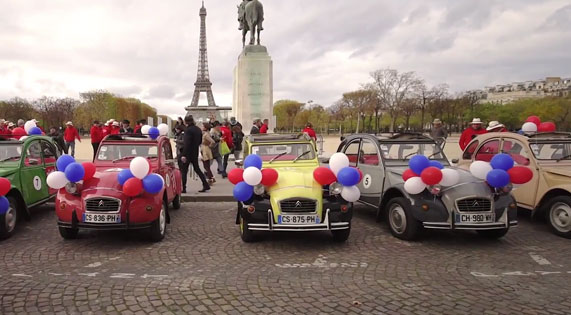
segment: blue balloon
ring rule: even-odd
[[[238,201],[244,202],[250,200],[250,199],[253,195],[254,191],[253,190],[253,186],[251,186],[244,182],[240,182],[235,186],[233,190],[233,194],[234,198]]]
[[[28,134],[31,135],[41,135],[42,133],[41,129],[38,127],[33,127],[29,130]]]
[[[525,134],[524,133],[524,131],[523,130],[519,130],[517,133],[521,135]]]
[[[409,162],[409,166],[413,171],[413,172],[417,174],[421,174],[423,170],[429,167],[430,167],[430,161],[426,156],[420,155],[416,155],[411,158]]]
[[[117,176],[119,184],[122,186],[127,180],[134,177],[134,176],[130,170],[131,169],[123,169],[123,170],[119,172],[118,176]]]
[[[60,171],[64,172],[67,166],[72,163],[75,163],[75,159],[70,155],[65,154],[61,156],[60,156],[57,161],[56,164],[58,171]]]
[[[357,172],[357,169],[350,167],[345,167],[338,172],[337,177],[338,182],[342,184],[344,186],[353,186],[358,184],[360,180],[360,174],[358,170]]]
[[[0,215],[2,215],[6,214],[10,206],[9,201],[5,196],[0,196]]]
[[[65,174],[67,179],[71,182],[78,182],[82,180],[85,175],[85,170],[83,166],[83,165],[74,162],[74,163],[69,164],[65,169]]]
[[[254,167],[261,170],[262,166],[262,162],[263,164],[261,157],[255,154],[250,154],[252,155],[247,156],[244,161],[244,169],[245,169],[249,167]]]
[[[429,164],[431,167],[435,167],[440,169],[444,169],[444,168],[443,164],[438,161],[432,160],[430,160]]]
[[[507,186],[510,182],[510,176],[505,170],[499,169],[494,169],[488,173],[486,179],[489,185],[495,188],[501,188]]]
[[[503,154],[497,154],[492,158],[490,163],[493,169],[499,169],[507,171],[512,168],[513,168],[514,164],[514,160],[513,159],[510,155],[502,153]]]
[[[153,139],[155,139],[159,137],[160,133],[159,129],[156,127],[151,127],[148,132],[149,136]]]
[[[145,177],[144,177],[142,181],[143,183],[143,187],[146,192],[152,194],[156,194],[160,192],[163,188],[164,184],[163,180],[161,176],[157,174],[150,174]]]

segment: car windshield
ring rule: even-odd
[[[135,144],[105,144],[100,147],[98,155],[96,160],[105,161],[115,161],[128,160],[136,157],[157,158],[158,149],[156,145],[150,144],[147,145],[143,144],[133,145]]]
[[[448,162],[440,147],[435,143],[418,143],[404,142],[400,143],[384,142],[380,141],[380,147],[383,159],[387,165],[395,166],[396,165],[408,165],[409,160],[416,155],[423,155],[432,160],[437,160],[448,166]]]
[[[571,160],[571,141],[554,140],[552,141],[540,141],[529,144],[532,151],[536,159],[541,160]]]
[[[264,162],[275,161],[275,162],[282,161],[293,161],[297,159],[297,161],[310,160],[315,159],[315,151],[312,144],[308,143],[286,143],[284,144],[267,144],[253,145],[251,153],[259,155]]]
[[[22,144],[18,144],[16,143],[14,144],[4,144],[0,145],[0,163],[4,164],[12,162],[18,162],[20,159],[22,151]]]

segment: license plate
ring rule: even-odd
[[[279,215],[278,218],[278,224],[300,225],[315,224],[319,224],[320,220],[318,216],[316,215]]]
[[[88,223],[120,223],[121,221],[121,215],[119,214],[90,214],[84,213],[83,218],[83,222]]]
[[[493,213],[487,213],[485,214],[456,214],[456,222],[459,223],[467,223],[471,224],[486,223],[491,223],[495,222],[495,214]]]

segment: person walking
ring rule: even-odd
[[[459,140],[459,145],[462,151],[466,148],[473,138],[480,134],[484,134],[488,131],[482,128],[482,122],[480,118],[474,118],[471,123],[470,123],[468,128],[463,131]]]
[[[497,121],[490,121],[486,130],[488,133],[493,132],[508,132],[504,125]]]
[[[209,184],[215,183],[216,181],[212,173],[210,164],[213,159],[213,156],[211,148],[215,143],[210,134],[211,127],[209,123],[203,123],[203,129],[202,127],[203,132],[202,137],[201,152],[203,165],[205,169],[205,174],[208,179]]]
[[[82,141],[81,140],[78,132],[71,121],[66,122],[66,128],[64,132],[64,139],[66,147],[66,151],[70,152],[71,157],[75,157],[75,142],[76,138],[80,143]]]
[[[433,123],[432,124],[433,126],[430,133],[431,138],[435,140],[438,143],[436,144],[440,145],[447,140],[448,134],[447,130],[443,127],[442,122],[440,119],[434,119]]]
[[[213,147],[211,149],[213,154],[213,158],[216,160],[217,164],[217,173],[221,175],[224,179],[226,175],[227,174],[224,174],[223,162],[223,158],[221,154],[220,153],[220,144],[222,140],[222,133],[220,129],[220,124],[218,121],[214,121],[213,126],[211,130],[211,136],[215,143]]]
[[[100,143],[101,142],[103,138],[103,134],[101,126],[99,122],[100,121],[95,120],[90,130],[91,143],[93,148],[93,160],[95,160],[96,156]]]
[[[226,146],[229,150],[223,154],[223,168],[222,177],[225,178],[227,177],[227,171],[226,173],[228,162],[229,156],[234,146],[233,141],[232,133],[230,129],[230,123],[226,120],[221,127],[220,129],[222,133],[222,140],[225,142]]]
[[[185,122],[187,127],[184,133],[183,153],[181,159],[183,163],[182,175],[183,193],[186,193],[186,186],[189,166],[192,165],[194,171],[199,177],[204,187],[198,192],[205,192],[211,189],[205,177],[198,164],[199,148],[202,141],[202,132],[199,127],[196,126],[192,116],[185,116]]]
[[[235,124],[232,128],[232,135],[233,147],[232,152],[234,155],[235,161],[239,160],[240,158],[240,154],[243,149],[242,144],[244,136],[244,134],[242,131],[241,126]]]
[[[243,128],[243,127],[241,123],[237,121],[235,117],[231,117],[230,120],[230,124],[232,127],[232,128],[236,126],[239,126],[241,131]]]
[[[262,124],[260,128],[260,134],[267,134],[268,132],[269,125],[269,121],[268,119],[264,119]]]
[[[250,134],[260,134],[260,129],[261,123],[260,119],[256,119],[253,121],[253,125],[251,129]]]
[[[309,122],[308,122],[302,132],[307,134],[315,141],[317,141],[316,133],[314,129],[312,128],[312,124]]]
[[[18,119],[17,123],[17,127],[13,129],[12,133],[12,137],[17,140],[19,140],[22,136],[26,136],[27,134],[27,133],[24,128],[25,122],[23,119]]]

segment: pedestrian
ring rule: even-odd
[[[91,144],[92,144],[93,152],[93,160],[95,160],[96,156],[100,143],[103,139],[103,135],[102,128],[98,120],[95,120],[90,130]]]
[[[183,193],[186,193],[186,186],[188,175],[188,171],[190,164],[192,164],[193,170],[199,177],[204,187],[198,192],[205,192],[211,189],[203,173],[200,169],[198,163],[199,150],[202,140],[202,131],[195,124],[193,117],[189,115],[185,117],[185,122],[188,127],[185,129],[184,136],[183,153],[181,159],[183,163],[182,175]]]
[[[240,154],[243,148],[242,145],[244,134],[242,131],[241,126],[240,126],[236,124],[232,127],[232,134],[233,146],[234,144],[232,153],[234,154],[235,161],[239,160],[240,158]]]
[[[243,128],[242,124],[236,120],[236,117],[231,117],[230,119],[230,123],[232,127],[232,128],[236,126],[239,126],[241,131]]]
[[[233,141],[232,133],[230,129],[230,124],[228,121],[224,121],[223,125],[219,128],[222,134],[222,140],[224,141],[225,145],[221,143],[221,149],[221,154],[223,158],[223,166],[222,177],[225,178],[227,177],[227,171],[226,173],[228,162],[229,156],[234,146]],[[222,151],[226,150],[224,153]]]
[[[250,134],[260,134],[260,129],[261,123],[260,119],[256,119],[253,121],[253,125],[251,129]]]
[[[482,128],[482,122],[480,118],[474,118],[467,129],[462,132],[459,142],[459,147],[460,145],[461,150],[464,150],[471,141],[475,137],[480,134],[483,134],[487,132],[486,130]]]
[[[126,119],[125,118],[122,122],[122,125],[120,131],[121,134],[131,134],[134,132],[133,128],[130,127],[130,121]]]
[[[138,134],[142,134],[141,130],[142,126],[146,125],[147,123],[148,122],[144,119],[142,119],[138,121],[136,126],[134,130],[134,133]],[[186,128],[183,123],[183,125],[182,126]]]
[[[264,119],[262,124],[260,128],[260,134],[267,134],[269,126],[267,125],[269,125],[269,121],[268,119]]]
[[[120,133],[121,128],[119,122],[114,120],[112,123],[110,130],[110,134],[115,135],[121,134]]]
[[[17,123],[17,127],[12,131],[12,137],[15,139],[19,140],[22,136],[26,136],[27,134],[27,133],[24,128],[25,122],[23,119],[18,119]]]
[[[9,122],[8,125],[8,129],[10,132],[11,135],[15,127],[15,124],[13,122]]]
[[[203,123],[202,134],[201,154],[202,158],[203,165],[205,169],[205,174],[208,179],[209,184],[212,184],[216,182],[211,170],[211,160],[213,160],[212,147],[215,143],[210,134],[211,127],[209,123]]]
[[[64,140],[61,133],[60,133],[56,127],[51,127],[49,131],[48,136],[50,136],[52,138],[59,148],[59,150],[64,152],[66,155],[68,152]]]
[[[504,125],[497,121],[490,121],[487,128],[486,129],[487,132],[508,132]]]
[[[447,130],[443,127],[442,122],[440,119],[434,119],[433,123],[431,124],[433,125],[430,134],[431,138],[432,138],[436,141],[438,145],[440,145],[445,142],[448,136],[448,134]]]
[[[0,119],[0,135],[3,135],[8,136],[12,134],[12,133],[8,127],[8,121],[7,123],[4,119]]]
[[[302,132],[309,135],[315,142],[317,139],[315,130],[312,128],[312,124],[309,122],[307,122],[305,127]]]
[[[221,175],[224,179],[227,175],[224,173],[223,162],[223,158],[221,154],[220,153],[220,144],[222,140],[222,133],[220,129],[220,122],[218,121],[214,121],[212,125],[211,134],[211,136],[215,143],[213,147],[212,148],[213,158],[216,160],[217,164],[217,173]]]
[[[66,128],[64,134],[64,138],[66,149],[74,158],[75,155],[75,142],[76,138],[80,143],[82,141],[81,140],[78,132],[71,121],[66,122]],[[71,152],[70,150],[71,147]]]

